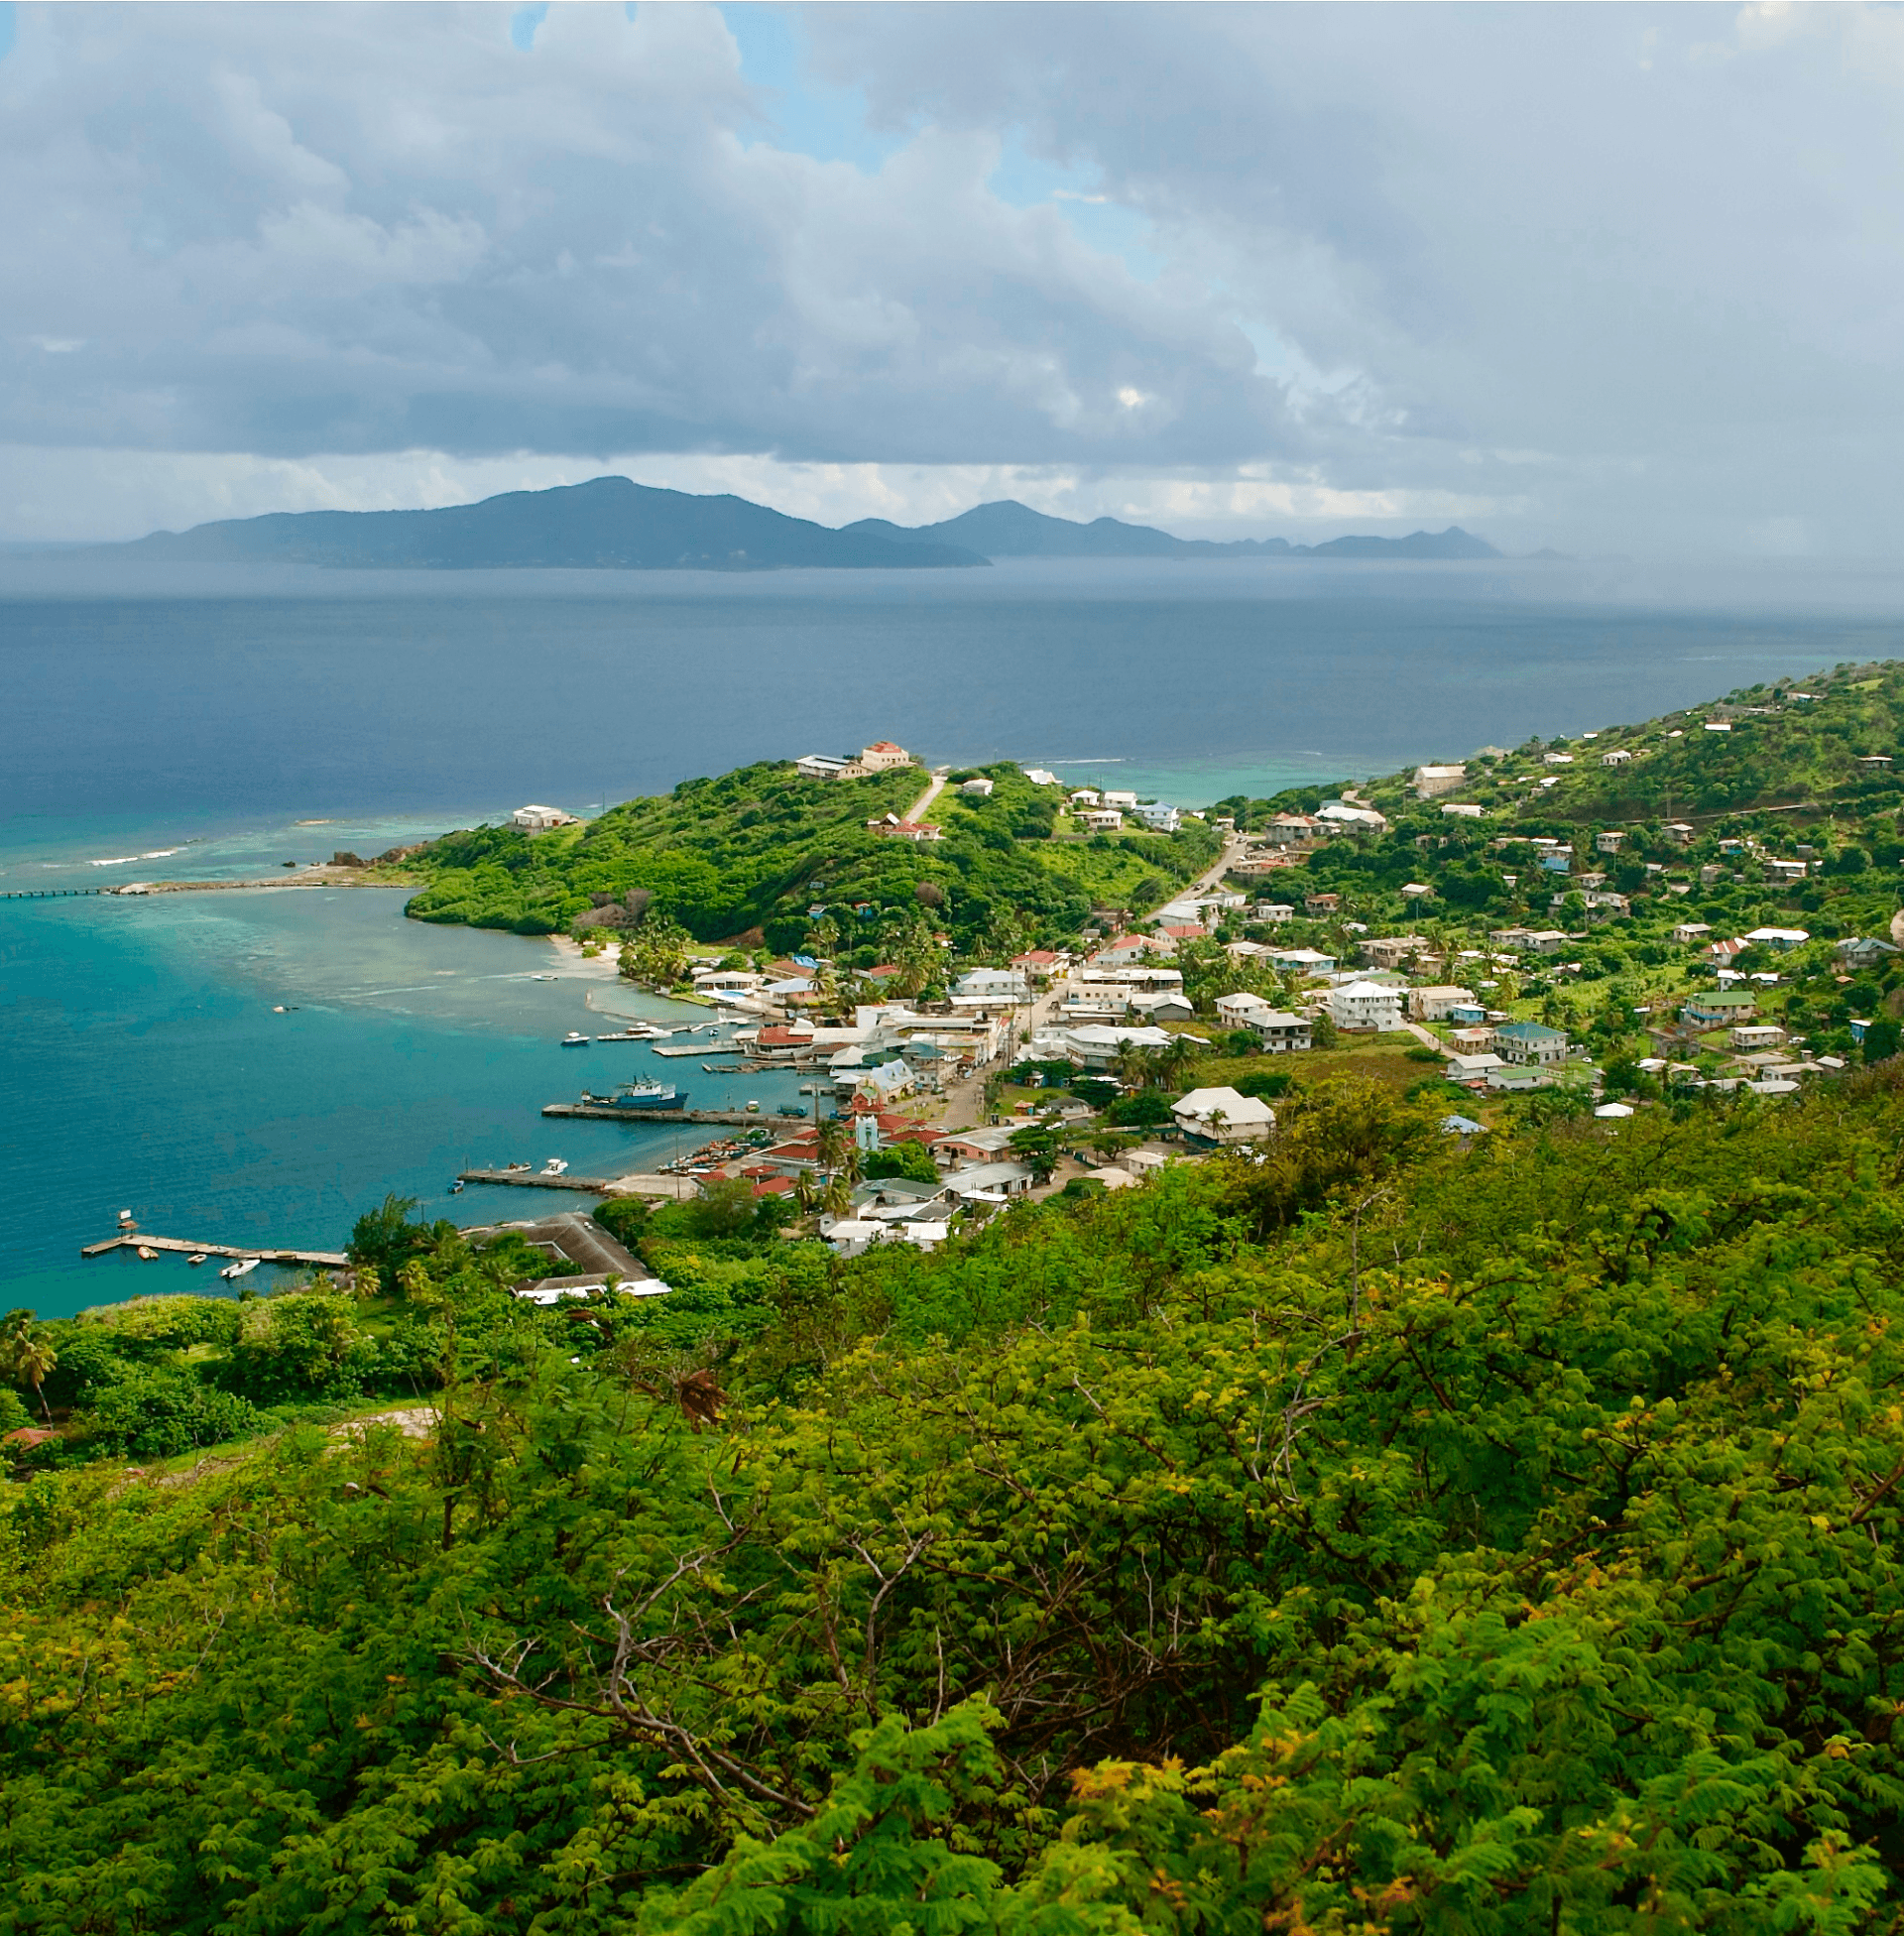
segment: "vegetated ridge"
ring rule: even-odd
[[[802,781],[789,763],[763,763],[622,803],[584,825],[532,836],[504,826],[454,833],[405,857],[404,871],[424,874],[428,886],[408,906],[413,918],[539,933],[562,931],[634,894],[704,941],[756,931],[776,951],[798,946],[825,908],[841,909],[873,939],[881,921],[923,910],[962,948],[988,933],[1031,947],[1048,936],[1075,933],[1100,906],[1137,909],[1156,904],[1219,857],[1216,830],[1192,819],[1179,834],[1074,835],[1056,787],[1033,786],[1014,764],[983,768],[995,787],[990,797],[962,794],[956,782],[982,770],[961,770],[927,814],[944,836],[925,845],[892,837],[867,823],[905,812],[929,782],[915,766],[851,780]]]
[[[1439,535],[1421,531],[1400,539],[1352,535],[1313,545],[1293,544],[1282,539],[1224,541],[1184,540],[1147,526],[1133,526],[1106,516],[1085,524],[1041,514],[1013,500],[984,504],[947,521],[906,529],[882,519],[867,519],[843,528],[893,543],[950,544],[970,547],[994,558],[1007,556],[1129,557],[1206,557],[1296,556],[1412,559],[1487,559],[1502,555],[1492,544],[1453,526]]]
[[[741,571],[795,568],[915,568],[986,565],[995,556],[1306,556],[1467,558],[1499,556],[1492,546],[1456,529],[1398,539],[1348,537],[1317,546],[1293,546],[1279,539],[1211,544],[1103,518],[1088,526],[1043,516],[1013,502],[982,506],[942,525],[912,531],[873,519],[835,530],[728,495],[700,496],[643,486],[608,475],[582,484],[502,494],[475,504],[415,511],[283,513],[203,524],[182,533],[160,532],[126,544],[88,547],[100,553],[172,561],[316,564],[331,567],[440,569],[519,568],[693,569]]]

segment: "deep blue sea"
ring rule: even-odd
[[[578,810],[743,763],[896,738],[930,762],[1010,758],[1137,786],[1187,804],[1309,779],[1337,779],[1649,715],[1749,682],[1901,652],[1904,574],[1813,566],[1666,573],[1619,565],[1038,562],[947,573],[366,573],[111,565],[73,558],[0,560],[0,890],[157,878],[235,878],[465,825],[535,799]],[[561,1051],[562,1032],[663,1006],[557,968],[547,943],[405,922],[399,893],[343,891],[0,903],[0,1300],[59,1314],[134,1292],[204,1285],[182,1265],[77,1258],[128,1207],[149,1231],[200,1240],[341,1247],[354,1217],[394,1188],[468,1223],[583,1202],[516,1191],[445,1192],[457,1167],[561,1154],[582,1174],[643,1166],[693,1134],[541,1120],[538,1105],[637,1072],[666,1070],[714,1107],[791,1090],[791,1078],[711,1076],[628,1044]]]

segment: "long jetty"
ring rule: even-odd
[[[783,1129],[801,1127],[809,1121],[807,1117],[746,1110],[694,1111],[648,1111],[575,1103],[552,1103],[542,1107],[540,1114],[546,1118],[586,1118],[638,1124],[645,1127],[664,1127],[675,1124],[749,1126],[762,1125]]]
[[[607,1195],[643,1195],[684,1200],[697,1194],[697,1187],[690,1179],[641,1173],[615,1177],[590,1177],[555,1174],[531,1169],[477,1168],[461,1171],[457,1180],[466,1183],[564,1190]]]
[[[63,898],[109,895],[116,895],[121,891],[117,888],[95,887],[91,888],[49,888],[37,890],[18,890],[0,891],[0,899],[13,900]]]
[[[156,1251],[185,1255],[200,1255],[238,1260],[255,1259],[265,1263],[309,1266],[336,1269],[347,1268],[349,1261],[345,1254],[288,1249],[270,1246],[232,1246],[171,1239],[134,1232],[123,1233],[105,1241],[81,1248],[81,1256],[90,1258],[120,1249],[137,1249],[142,1246]]]

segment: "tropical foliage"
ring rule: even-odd
[[[1352,1085],[1293,1093],[1267,1149],[1172,1168],[1142,1187],[1016,1208],[935,1256],[891,1246],[849,1263],[771,1237],[668,1236],[669,1261],[705,1301],[626,1327],[606,1308],[573,1321],[498,1307],[474,1259],[431,1249],[401,1267],[423,1354],[441,1370],[427,1438],[302,1425],[178,1485],[105,1466],[36,1475],[0,1505],[10,1603],[0,1630],[0,1927],[53,1931],[1075,1932],[1880,1931],[1899,1914],[1904,1523],[1904,1086],[1879,1069],[1791,1107],[1719,1101],[1452,1144],[1426,1108]],[[306,1324],[262,1357],[315,1366],[355,1347]]]

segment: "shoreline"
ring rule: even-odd
[[[281,877],[134,882],[99,889],[104,896],[139,898],[148,896],[207,892],[274,891],[325,888],[379,889],[413,891],[424,885],[420,880],[365,879],[364,871],[319,864]]]

